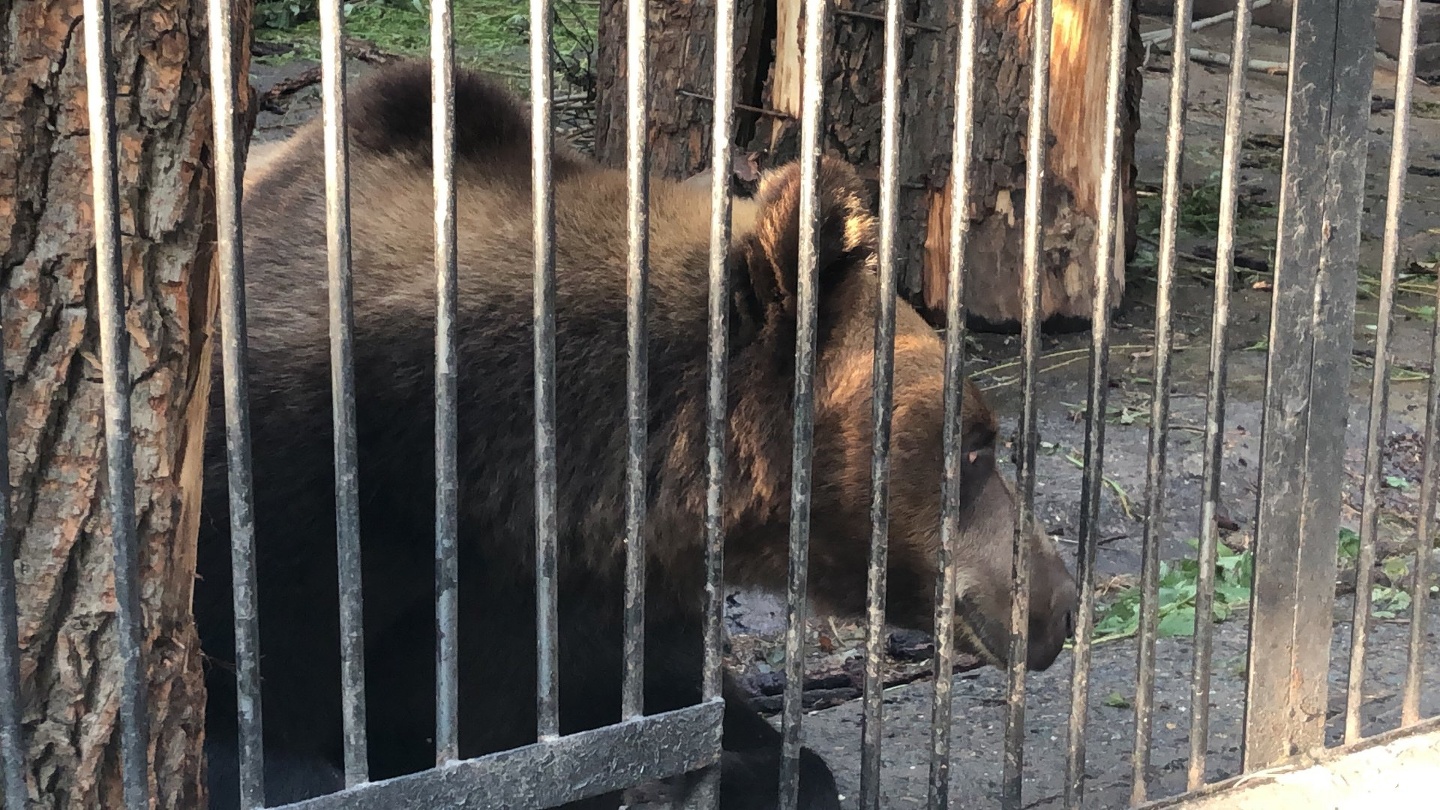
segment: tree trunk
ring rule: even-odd
[[[3,271],[4,366],[10,385],[8,475],[13,490],[9,526],[17,557],[21,700],[27,786],[33,807],[90,808],[121,806],[118,715],[121,677],[102,407],[81,0],[19,1],[1,6],[0,63],[0,260]],[[150,788],[157,807],[204,807],[201,760],[204,700],[201,660],[191,610],[212,323],[217,302],[211,120],[205,5],[181,0],[133,0],[112,5],[121,227],[129,355],[145,666],[147,671]],[[248,75],[250,2],[235,0],[238,74]],[[240,98],[242,142],[248,138],[252,101],[246,85]]]
[[[714,81],[715,5],[707,0],[668,0],[648,3],[648,32],[651,91],[649,124],[650,170],[672,178],[689,178],[710,168],[710,144]],[[598,160],[612,166],[623,166],[626,153],[626,114],[629,104],[626,82],[626,0],[601,0],[596,62],[597,104],[595,151]],[[737,9],[737,31],[745,31],[750,23],[750,3],[742,1]],[[743,49],[737,53],[736,87],[743,87],[747,70],[739,63],[744,57]],[[737,44],[745,40],[737,35]]]
[[[1049,118],[1050,140],[1044,196],[1044,244],[1039,313],[1046,329],[1061,330],[1089,327],[1096,280],[1096,231],[1105,138],[1111,127],[1105,119],[1105,90],[1110,2],[1055,0],[1052,33]],[[1025,167],[1024,143],[1028,117],[1031,46],[1029,3],[1022,0],[1001,0],[982,11],[978,39],[975,147],[970,177],[972,193],[971,230],[966,259],[966,306],[969,325],[980,330],[1017,331],[1020,325]],[[918,278],[924,309],[943,317],[948,257],[950,143],[953,131],[953,74],[938,56],[958,49],[958,6],[928,6],[934,17],[923,21],[952,33],[943,36],[920,31],[910,60],[906,111],[913,111],[902,146],[906,184],[902,186],[901,218],[929,224],[924,234],[908,232],[900,244]],[[1133,256],[1137,239],[1134,155],[1142,77],[1138,16],[1132,15],[1122,98],[1119,165],[1120,215],[1117,224],[1112,303],[1118,306],[1124,291],[1126,261]],[[907,277],[906,290],[917,286]]]
[[[1045,250],[1040,313],[1048,328],[1088,326],[1095,283],[1095,227],[1104,139],[1104,89],[1109,3],[1056,0],[1049,122],[1052,136],[1045,193]],[[1021,309],[1021,256],[1030,37],[1028,0],[1001,0],[983,7],[977,73],[977,138],[971,172],[974,205],[967,263],[967,309],[972,327],[1010,332],[1018,328]],[[901,292],[937,321],[943,318],[955,67],[959,4],[907,1],[902,74],[899,231],[897,241]],[[803,23],[801,0],[745,0],[737,27],[737,145],[768,155],[772,163],[794,158],[797,146]],[[878,185],[884,0],[838,0],[826,48],[824,150],[848,159],[876,189]],[[696,13],[682,19],[674,10],[689,3],[652,3],[652,142],[654,168],[681,177],[703,165],[709,132],[709,99],[681,110],[668,100],[694,76],[708,77],[713,55],[713,15]],[[1113,278],[1116,304],[1124,291],[1124,265],[1136,245],[1133,151],[1142,82],[1138,20],[1132,17],[1121,132],[1121,216]],[[599,79],[600,121],[614,127],[599,154],[614,164],[623,161],[624,84],[622,71]],[[603,0],[599,66],[609,68],[624,52],[623,0]]]

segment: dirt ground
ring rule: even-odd
[[[1139,573],[1154,334],[1154,258],[1169,80],[1169,55],[1154,54],[1146,73],[1137,155],[1142,202],[1140,256],[1130,269],[1123,310],[1114,323],[1104,472],[1113,483],[1102,495],[1098,580],[1112,587]],[[1194,555],[1186,541],[1198,535],[1202,440],[1211,312],[1214,238],[1202,229],[1182,231],[1180,276],[1175,291],[1175,364],[1162,557],[1175,560]],[[1242,272],[1231,299],[1223,504],[1234,526],[1225,543],[1243,549],[1254,527],[1265,352],[1271,299],[1266,272]],[[1042,347],[1037,509],[1050,533],[1071,553],[1078,533],[1080,470],[1069,458],[1083,452],[1088,336],[1046,338]],[[1424,427],[1434,295],[1402,294],[1394,336],[1396,367],[1389,406],[1382,557],[1401,551],[1413,526],[1420,474],[1417,450]],[[1087,747],[1087,805],[1099,808],[1124,807],[1129,800],[1136,648],[1133,639],[1098,645],[1093,653]],[[804,739],[831,762],[850,807],[859,786],[860,710],[851,681],[833,673],[853,669],[863,631],[853,624],[816,622],[809,670],[820,675],[817,708],[804,717]],[[1252,71],[1245,115],[1244,198],[1238,253],[1254,266],[1271,266],[1287,79]],[[982,668],[955,676],[952,807],[996,807],[1006,683],[1002,672]],[[1402,268],[1433,289],[1435,260],[1440,258],[1440,87],[1419,85],[1399,251]],[[1031,807],[1060,806],[1072,661],[1067,653],[1048,671],[1028,678],[1025,802]],[[927,779],[931,683],[922,678],[886,691],[883,761],[885,806],[900,808],[923,806]],[[1187,753],[1191,641],[1172,637],[1159,642],[1150,792],[1156,798],[1183,791]],[[1243,610],[1216,627],[1209,755],[1211,780],[1238,772],[1247,628]],[[1393,63],[1380,56],[1375,82],[1360,274],[1373,282],[1379,276],[1394,89]],[[1224,69],[1191,64],[1185,176],[1196,187],[1212,186],[1220,165],[1227,75]],[[776,685],[784,606],[772,597],[730,594],[732,661],[756,687]],[[1398,723],[1409,610],[1376,622],[1368,648],[1365,731],[1380,732]],[[1341,522],[1357,529],[1376,305],[1373,294],[1359,298],[1347,437],[1347,487]],[[967,366],[1004,416],[1003,433],[1012,436],[1019,409],[1017,338],[976,334]],[[1343,717],[1351,596],[1338,598],[1332,647],[1330,739],[1337,742]],[[313,87],[291,97],[282,113],[262,112],[255,139],[272,141],[318,112]],[[1422,712],[1440,714],[1440,603],[1430,599]],[[1288,35],[1256,28],[1252,57],[1285,62]],[[253,80],[260,91],[311,66],[300,61],[254,67]],[[1232,29],[1224,23],[1193,34],[1192,47],[1227,53]],[[924,641],[892,636],[896,672],[923,672],[929,665],[903,650]],[[1169,22],[1145,17],[1142,30],[1165,28]]]

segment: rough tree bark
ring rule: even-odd
[[[1104,136],[1104,81],[1109,2],[1056,0],[1049,123],[1052,135],[1046,195],[1046,230],[1041,315],[1049,329],[1088,325],[1096,275],[1094,266],[1096,209]],[[977,72],[977,139],[973,172],[972,236],[967,261],[967,310],[974,328],[1017,330],[1020,313],[1020,268],[1031,17],[1029,0],[998,0],[983,6]],[[958,4],[907,0],[902,76],[899,252],[900,290],[938,322],[943,317],[955,59],[958,43]],[[800,57],[803,50],[801,0],[742,0],[737,28],[737,145],[779,161],[794,158],[798,131]],[[710,80],[714,17],[690,3],[652,2],[652,159],[657,170],[681,177],[699,169],[708,148],[709,102],[679,106],[669,100],[676,90]],[[827,47],[824,149],[846,158],[878,186],[884,0],[837,0]],[[1138,19],[1132,18],[1121,131],[1121,246],[1113,272],[1117,304],[1124,289],[1124,261],[1133,255],[1136,236],[1133,153],[1141,83]],[[600,128],[613,121],[602,160],[623,161],[624,72],[603,74],[599,83]],[[603,0],[598,65],[611,66],[624,50],[623,0]]]
[[[715,6],[712,0],[670,0],[648,3],[651,97],[649,134],[651,170],[669,177],[688,178],[709,168],[715,36]],[[601,0],[596,64],[597,104],[595,151],[598,161],[618,167],[624,164],[626,152],[626,111],[628,107],[626,59],[625,0]],[[737,7],[737,30],[745,30],[750,20],[750,3]],[[736,86],[741,86],[745,71],[737,64]]]
[[[121,682],[101,398],[82,9],[81,0],[17,0],[0,4],[0,279],[3,283],[4,367],[10,384],[8,470],[13,491],[9,526],[17,551],[20,663],[27,786],[33,808],[121,807],[117,718]],[[123,267],[128,324],[144,645],[148,682],[150,786],[156,807],[204,807],[201,757],[204,699],[201,659],[191,612],[205,407],[209,391],[210,339],[217,299],[214,248],[212,142],[205,4],[181,0],[121,0],[112,5]],[[250,2],[235,0],[238,74],[248,75]],[[251,94],[242,91],[241,132],[249,133]]]

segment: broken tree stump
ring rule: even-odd
[[[1045,199],[1045,231],[1040,314],[1047,330],[1088,329],[1096,279],[1095,232],[1106,123],[1104,109],[1109,3],[1055,0],[1051,61],[1050,144]],[[966,261],[968,322],[973,329],[1009,332],[1018,330],[1021,313],[1021,262],[1031,41],[1029,0],[999,0],[982,8],[976,81],[976,140],[970,177],[972,183],[971,236]],[[956,51],[959,4],[910,4],[903,44],[898,268],[900,291],[938,324],[943,320]],[[686,2],[651,3],[651,168],[673,177],[689,177],[708,166],[713,57],[713,12],[708,5]],[[770,165],[795,158],[798,138],[803,21],[801,0],[741,1],[736,28],[736,149],[767,155]],[[837,0],[826,48],[824,150],[849,160],[876,190],[878,186],[884,0]],[[623,161],[625,89],[623,80],[624,22],[619,0],[603,0],[600,18],[597,157],[616,166]],[[1120,127],[1120,213],[1112,300],[1118,305],[1125,288],[1124,263],[1135,249],[1134,145],[1142,79],[1138,19],[1132,15]]]

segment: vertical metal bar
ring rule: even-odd
[[[1173,323],[1172,312],[1184,146],[1184,132],[1188,94],[1188,44],[1194,0],[1176,0],[1163,190],[1155,322],[1154,379],[1149,435],[1144,534],[1142,543],[1141,612],[1138,635],[1137,680],[1135,707],[1135,735],[1132,753],[1132,805],[1139,805],[1146,800],[1153,718],[1155,680],[1155,650],[1158,616],[1159,557],[1164,523],[1165,464],[1169,422]],[[1196,612],[1197,624],[1206,620],[1208,613]]]
[[[885,635],[884,618],[888,548],[888,510],[896,316],[895,237],[898,191],[900,52],[903,20],[900,0],[886,0],[885,12],[878,253],[879,291],[876,312],[872,377],[872,443],[870,505],[871,532],[867,579],[867,619],[863,689],[861,807],[867,810],[878,810],[883,693],[882,656]]]
[[[1412,601],[1407,669],[1402,695],[1401,726],[1412,726],[1420,721],[1420,694],[1423,678],[1423,649],[1429,610],[1429,570],[1434,547],[1433,532],[1436,457],[1435,410],[1440,399],[1440,382],[1432,373],[1430,396],[1428,400],[1424,478],[1422,483],[1421,515],[1416,534],[1416,558],[1413,568]],[[1418,30],[1419,0],[1405,0],[1402,15],[1401,43],[1397,72],[1396,101],[1390,158],[1390,172],[1384,243],[1384,271],[1394,278],[1398,253],[1400,209],[1403,204],[1409,152],[1409,126],[1412,106]],[[1436,339],[1432,357],[1440,357],[1440,338]],[[1358,594],[1368,594],[1368,589],[1357,592],[1357,626],[1359,621],[1358,604],[1364,600]],[[1381,365],[1381,350],[1377,345],[1376,362],[1377,375]]]
[[[262,723],[254,535],[250,429],[248,409],[248,377],[242,356],[247,345],[241,207],[242,182],[237,165],[235,90],[236,75],[232,41],[233,5],[213,0],[209,4],[209,47],[216,176],[217,262],[219,274],[221,352],[225,406],[231,541],[232,597],[235,627],[235,670],[237,694],[240,805],[244,808],[262,807],[264,802]]]
[[[1026,187],[1024,210],[1022,300],[1022,353],[1021,372],[1022,412],[1020,422],[1017,473],[1019,504],[1012,554],[1012,577],[1007,699],[1001,803],[1002,810],[1021,810],[1024,745],[1026,660],[1028,655],[1030,568],[1027,537],[1035,522],[1034,501],[1036,484],[1035,465],[1038,440],[1038,422],[1036,388],[1040,342],[1039,321],[1040,278],[1043,258],[1043,201],[1047,159],[1049,70],[1053,12],[1052,0],[1033,0],[1032,10],[1030,94],[1026,136]]]
[[[729,286],[728,260],[731,235],[731,200],[729,190],[734,114],[734,32],[737,0],[716,0],[716,16],[710,198],[711,211],[708,276],[707,429],[707,484],[705,524],[706,560],[706,621],[704,631],[704,667],[701,696],[708,701],[722,698],[724,593],[723,588],[724,522],[723,492],[726,472],[727,380]],[[719,807],[720,766],[714,765],[701,774],[691,805],[696,810],[714,810]]]
[[[435,246],[434,251],[437,297],[435,379],[436,548],[436,709],[435,754],[437,765],[458,759],[458,412],[456,335],[458,273],[457,269],[455,159],[453,0],[433,0],[430,7],[432,138]]]
[[[814,407],[813,375],[816,339],[818,254],[818,177],[821,154],[820,130],[823,122],[823,55],[828,37],[828,0],[805,0],[803,6],[805,32],[802,81],[801,136],[799,150],[801,189],[799,216],[797,336],[795,373],[789,577],[787,582],[786,681],[783,700],[782,757],[780,776],[780,810],[794,810],[798,807],[800,742],[808,570]]]
[[[1198,569],[1190,708],[1190,755],[1187,773],[1187,790],[1195,790],[1204,784],[1208,743],[1213,624],[1209,619],[1213,612],[1218,536],[1217,515],[1224,433],[1230,286],[1234,268],[1235,233],[1247,79],[1246,69],[1230,70],[1223,140],[1223,153],[1207,395],[1207,409],[1204,435],[1201,510],[1197,556]],[[1237,0],[1233,29],[1231,66],[1244,66],[1248,61],[1252,0]],[[1175,54],[1185,53],[1177,44]]]
[[[353,356],[353,329],[348,154],[346,131],[345,68],[342,48],[343,20],[340,0],[326,0],[320,4],[323,113],[326,154],[327,274],[329,304],[336,497],[337,538],[342,664],[342,704],[346,785],[353,786],[368,781],[359,520],[358,475]]]
[[[1390,339],[1396,283],[1400,217],[1403,206],[1409,147],[1409,118],[1413,92],[1414,54],[1417,36],[1418,0],[1406,0],[1402,10],[1402,27],[1392,135],[1374,364],[1367,436],[1360,544],[1356,562],[1356,582],[1349,662],[1345,724],[1345,744],[1355,743],[1362,737],[1361,716],[1366,647],[1370,619],[1372,571],[1375,560],[1379,513],[1379,484],[1382,460],[1381,442],[1385,432],[1388,413]],[[1414,634],[1417,622],[1423,624],[1425,601],[1413,601],[1411,649],[1413,655],[1419,640]],[[1417,540],[1427,540],[1431,510],[1422,506]],[[1429,504],[1429,490],[1422,479],[1422,504]],[[1425,582],[1417,565],[1417,583]],[[1418,599],[1427,592],[1419,589],[1415,594]],[[1426,449],[1427,465],[1433,453]],[[1402,697],[1402,724],[1405,703]]]
[[[334,441],[338,564],[342,667],[342,701],[345,773],[347,788],[368,781],[359,515],[357,446],[355,410],[348,142],[346,135],[345,67],[342,47],[343,19],[340,0],[323,0],[320,5],[323,110],[326,182],[327,242],[332,402]]]
[[[1094,601],[1094,566],[1097,541],[1108,386],[1109,328],[1114,264],[1116,257],[1118,205],[1118,172],[1121,99],[1125,81],[1124,73],[1128,49],[1130,2],[1111,0],[1105,121],[1107,129],[1098,210],[1096,261],[1096,282],[1092,313],[1092,336],[1079,535],[1078,574],[1080,600],[1076,621],[1066,772],[1065,807],[1078,809],[1083,801],[1086,728]]]
[[[1437,466],[1440,466],[1440,448],[1437,444],[1437,433],[1440,429],[1440,380],[1433,372],[1429,383],[1420,504],[1420,511],[1415,538],[1416,554],[1412,574],[1410,632],[1408,642],[1408,660],[1402,692],[1400,728],[1408,727],[1420,722],[1420,693],[1423,677],[1424,636],[1429,603],[1429,562],[1434,546]],[[1440,326],[1432,326],[1432,357],[1440,357]],[[1397,156],[1392,158],[1403,166],[1405,161]]]
[[[552,0],[530,0],[532,155],[532,189],[534,254],[533,317],[534,324],[535,468],[537,552],[536,556],[537,636],[537,732],[541,740],[558,737],[558,557],[556,501],[555,315],[554,206],[551,165],[553,140],[552,119],[553,77],[551,71]]]
[[[8,473],[0,476],[0,780],[4,781],[2,795],[5,807],[24,807],[27,797],[25,748],[21,723],[19,672],[18,617],[15,569],[15,545],[11,537],[9,520],[10,486]],[[0,453],[8,461],[8,376],[0,366]],[[4,345],[3,322],[0,322],[0,346]]]
[[[114,98],[116,70],[111,45],[110,0],[85,0],[83,11],[94,214],[97,287],[110,518],[114,549],[114,572],[122,682],[120,718],[123,795],[127,808],[148,808],[149,783],[146,672],[143,647],[143,618],[138,579],[139,554],[136,533],[130,399],[129,342],[125,316],[126,299],[121,257]]]
[[[622,716],[628,719],[643,714],[645,565],[644,525],[646,500],[647,394],[648,384],[646,318],[648,295],[649,200],[648,163],[648,86],[647,5],[645,0],[627,0],[627,224],[628,228],[627,281],[627,395],[626,399],[628,438],[626,494],[626,556],[624,626],[624,668]]]
[[[1349,369],[1355,310],[1355,292],[1374,53],[1374,5],[1366,0],[1296,0],[1290,54],[1290,78],[1263,426],[1245,718],[1243,767],[1247,771],[1271,765],[1295,753],[1323,744],[1338,541],[1338,508],[1341,493]]]
[[[935,635],[935,689],[933,693],[928,807],[935,810],[949,807],[949,772],[951,749],[953,663],[955,650],[953,622],[957,588],[954,553],[959,533],[959,502],[962,468],[964,353],[965,329],[963,271],[970,224],[970,167],[974,138],[974,81],[977,46],[978,0],[961,0],[959,38],[955,75],[955,117],[951,143],[949,259],[947,267],[943,457],[940,548],[937,569]],[[897,7],[892,24],[899,27],[902,13]],[[878,794],[878,738],[875,767]]]

